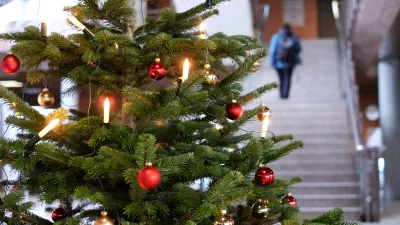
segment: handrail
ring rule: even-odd
[[[343,91],[347,101],[349,115],[352,128],[355,147],[357,151],[357,163],[359,172],[360,188],[360,211],[361,215],[360,220],[366,222],[378,222],[380,219],[380,189],[378,164],[378,160],[384,148],[383,146],[377,147],[371,147],[364,145],[363,136],[363,122],[360,117],[359,108],[360,110],[358,98],[359,100],[358,88],[355,81],[355,66],[352,55],[352,43],[351,41],[352,31],[354,27],[358,6],[356,0],[349,1],[344,1],[347,5],[347,6],[343,23],[338,19],[336,19],[336,27],[338,32],[339,58],[340,73]]]
[[[346,97],[353,134],[355,146],[357,150],[363,146],[362,138],[361,125],[359,114],[358,93],[356,85],[354,81],[355,79],[354,62],[352,61],[352,57],[351,42],[346,39],[343,28],[339,21],[336,21],[336,24],[339,35],[339,50],[340,60],[339,60],[341,72],[340,73],[342,84],[344,87],[344,93]]]

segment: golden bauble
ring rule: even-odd
[[[259,61],[256,61],[250,69],[250,71],[255,72],[257,72],[259,69],[261,65]]]
[[[252,216],[258,219],[262,219],[267,218],[269,210],[269,208],[267,206],[268,201],[263,201],[260,199],[258,199],[253,205],[251,208],[252,212]]]
[[[50,89],[44,88],[42,92],[39,94],[37,99],[40,106],[45,107],[43,108],[48,108],[52,106],[55,102],[55,97],[53,93],[48,90]]]
[[[221,213],[216,219],[213,224],[214,225],[234,225],[234,221],[233,220],[230,216],[226,214],[226,210],[222,210]]]
[[[211,72],[210,72],[206,74],[206,80],[208,84],[215,84],[219,82],[220,80],[220,78],[216,75]]]
[[[209,70],[211,67],[212,66],[208,63],[207,62],[204,66],[205,71],[206,70]]]
[[[265,107],[262,103],[261,107],[264,107],[263,110],[264,111],[257,114],[257,119],[262,122],[263,121],[265,120],[263,119],[269,118],[270,120],[271,114],[271,110],[267,107]]]
[[[102,211],[100,216],[95,220],[94,225],[113,225],[115,224],[113,219],[110,217],[109,217],[107,212],[106,211]]]

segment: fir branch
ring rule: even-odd
[[[339,208],[335,208],[335,209],[324,214],[314,219],[310,220],[305,220],[303,224],[304,225],[315,225],[319,224],[324,225],[356,225],[359,223],[353,222],[345,222],[343,218],[343,210]]]
[[[144,166],[146,162],[152,162],[155,158],[155,144],[156,140],[154,136],[149,134],[144,134],[140,136],[139,137],[137,144],[136,149],[134,156],[136,160],[136,164],[140,167]]]
[[[265,93],[265,92],[269,91],[278,87],[278,84],[275,82],[268,84],[256,89],[257,90],[255,90],[244,95],[237,99],[238,103],[243,105],[248,103],[253,100],[259,97]]]
[[[64,165],[68,165],[70,158],[70,156],[59,151],[57,151],[54,145],[50,143],[41,143],[35,146],[35,150],[37,153],[38,154],[47,158],[52,161],[55,161],[60,163]]]
[[[225,87],[234,82],[240,81],[250,75],[249,70],[250,72],[250,69],[256,61],[257,61],[262,57],[264,57],[266,53],[265,49],[263,49],[258,51],[253,55],[251,56],[246,58],[242,65],[234,72],[230,75],[224,78],[218,85],[220,87]]]
[[[185,20],[189,18],[194,17],[199,14],[209,9],[202,3],[186,11],[181,13],[177,13],[176,18],[178,20]],[[213,6],[217,6],[216,5],[226,1],[229,1],[227,0],[213,0]]]
[[[25,27],[23,32],[19,32],[9,33],[0,34],[0,39],[3,40],[21,42],[21,41],[34,40],[40,41],[42,40],[41,38],[40,31],[37,27],[33,26],[27,26],[29,27]]]
[[[278,149],[269,151],[264,151],[262,154],[262,156],[260,162],[263,164],[271,163],[272,162],[278,160],[284,156],[297,149],[303,147],[303,142],[301,141],[293,141],[288,144]]]
[[[293,135],[289,134],[285,134],[287,135],[279,135],[272,138],[271,139],[274,143],[278,143],[289,140],[293,140],[294,139]]]
[[[2,98],[4,102],[3,103],[9,107],[15,112],[19,113],[24,117],[27,119],[41,123],[45,120],[44,116],[42,115],[34,109],[28,104],[20,99],[16,94],[9,90],[5,87],[1,85],[0,86],[0,98]]]

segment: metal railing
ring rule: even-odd
[[[383,147],[369,147],[364,145],[363,122],[360,112],[358,87],[356,83],[355,66],[353,59],[351,36],[354,27],[358,4],[358,0],[348,0],[343,2],[342,13],[345,17],[336,20],[336,25],[338,33],[338,42],[340,74],[340,78],[343,94],[346,98],[348,111],[352,128],[356,153],[356,161],[358,169],[360,188],[360,220],[366,222],[376,222],[380,220],[380,187],[378,161],[384,149]]]

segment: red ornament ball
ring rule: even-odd
[[[155,188],[160,184],[161,180],[161,175],[159,170],[155,167],[153,167],[151,163],[146,163],[146,166],[139,171],[138,174],[138,182],[140,186],[144,189],[149,190],[151,190]]]
[[[59,207],[53,210],[51,214],[51,217],[54,222],[60,221],[61,220],[65,218],[66,218],[67,214],[66,215],[66,210],[60,206]]]
[[[167,70],[166,70],[164,65],[160,62],[160,58],[156,58],[155,61],[150,66],[148,70],[148,75],[149,75],[151,79],[156,80],[160,80],[164,79],[167,74]]]
[[[243,114],[243,110],[240,104],[237,103],[236,100],[232,100],[232,102],[231,103],[227,105],[226,109],[227,113],[227,117],[232,120],[236,120],[240,119]]]
[[[20,66],[20,62],[18,58],[10,52],[10,53],[3,58],[1,62],[1,66],[4,72],[8,74],[14,74],[19,70]]]
[[[255,183],[258,185],[264,186],[272,184],[274,180],[274,175],[273,171],[269,168],[264,166],[261,163],[255,174]]]
[[[292,193],[288,193],[283,199],[283,203],[288,204],[292,206],[297,206],[297,200],[290,194]]]

